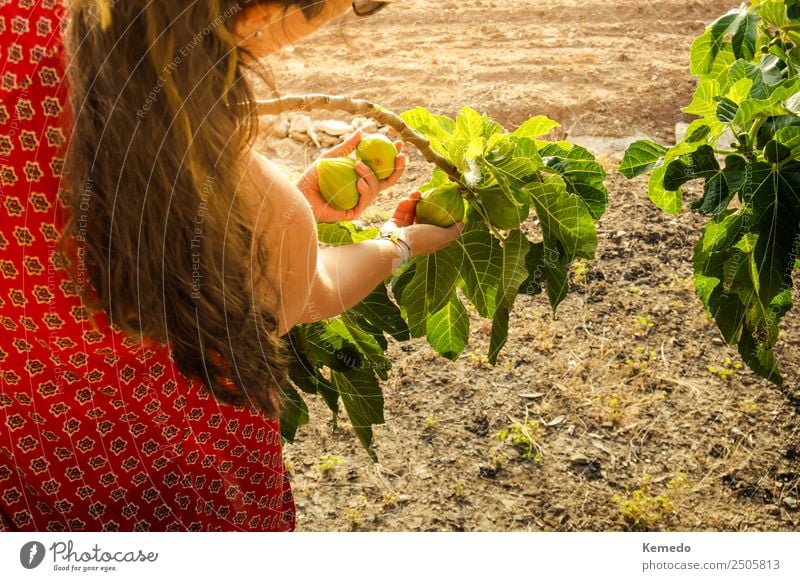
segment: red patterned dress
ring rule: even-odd
[[[88,314],[66,272],[59,267],[56,251],[65,213],[58,196],[63,147],[69,131],[60,122],[65,95],[60,28],[64,11],[58,0],[0,0],[0,530],[75,531],[291,530],[294,526],[294,504],[283,464],[278,423],[250,410],[219,404],[195,381],[185,379],[174,366],[167,349],[137,342],[111,327],[105,314]]]

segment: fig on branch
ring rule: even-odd
[[[428,224],[443,227],[449,227],[457,222],[464,221],[464,200],[461,194],[459,186],[453,183],[447,183],[423,193],[416,206],[417,223]]]
[[[501,230],[511,230],[517,228],[528,216],[530,212],[530,206],[527,200],[518,200],[522,206],[517,207],[509,200],[499,186],[494,186],[478,192],[490,222],[493,226]]]
[[[379,180],[381,180],[389,178],[395,170],[395,160],[397,153],[394,143],[382,134],[374,134],[362,138],[356,149],[356,158],[366,164]]]
[[[328,205],[337,210],[344,211],[350,210],[358,204],[360,197],[357,187],[359,177],[354,168],[356,161],[351,158],[333,158],[329,159],[321,159],[317,165],[318,177],[321,195]]]

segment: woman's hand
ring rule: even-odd
[[[410,248],[412,257],[421,256],[433,253],[447,246],[458,239],[463,229],[463,223],[457,223],[447,228],[424,224],[415,224],[416,216],[415,212],[417,203],[421,196],[420,192],[414,192],[399,203],[392,218],[381,228],[381,233],[391,233],[397,230],[403,230],[403,238]]]
[[[321,196],[316,162],[309,167],[295,184],[301,190],[311,206],[317,222],[351,221],[358,218],[364,211],[377,197],[380,191],[387,189],[396,183],[404,171],[406,164],[406,156],[400,153],[404,144],[398,140],[395,144],[398,152],[395,162],[395,171],[387,179],[378,180],[372,171],[362,162],[357,162],[354,169],[360,177],[357,183],[357,187],[360,197],[358,205],[351,210],[343,211],[337,210],[329,206]],[[362,138],[359,130],[341,144],[323,153],[320,158],[346,157],[354,151]]]

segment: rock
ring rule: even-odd
[[[355,130],[352,125],[338,120],[324,120],[316,122],[316,129],[318,132],[322,132],[335,137],[340,137],[351,133]]]
[[[788,497],[784,497],[782,501],[783,505],[789,509],[794,510],[798,507],[798,502],[797,498],[790,496],[786,496]]]
[[[289,134],[293,139],[302,142],[306,140],[301,137],[304,132],[310,140],[318,147],[321,147],[314,124],[308,116],[304,115],[295,115],[290,119]]]
[[[284,138],[288,136],[290,125],[287,119],[279,116],[274,118],[271,123],[264,123],[264,131],[270,136],[280,138]]]
[[[336,137],[326,133],[318,134],[319,144],[324,148],[331,148],[341,143],[342,141],[340,137]]]
[[[360,117],[354,117],[351,123],[352,130],[360,130],[366,134],[370,133],[374,133],[378,131],[378,125],[375,120],[358,116]]]

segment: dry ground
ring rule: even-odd
[[[609,211],[600,223],[598,259],[573,272],[573,291],[554,317],[543,298],[519,297],[513,316],[511,336],[496,368],[486,364],[489,325],[473,315],[470,347],[456,363],[441,359],[422,341],[390,347],[394,369],[385,387],[387,424],[375,430],[380,464],[372,464],[344,420],[333,434],[324,407],[311,401],[312,422],[285,451],[298,504],[298,530],[626,530],[626,516],[648,515],[651,528],[662,530],[798,530],[800,472],[799,384],[800,326],[796,312],[786,318],[782,350],[787,387],[778,388],[737,367],[738,356],[724,345],[692,290],[690,256],[702,219],[687,213],[673,220],[650,205],[641,179],[629,182],[617,174],[618,151],[601,158],[609,173]],[[571,137],[625,138],[642,134],[668,142],[694,87],[688,72],[688,48],[703,26],[736,2],[699,0],[654,2],[569,0],[504,2],[436,2],[405,0],[370,20],[347,20],[272,60],[276,88],[282,93],[327,92],[370,98],[397,112],[418,105],[449,115],[468,104],[512,127],[533,114],[546,114],[560,121]],[[415,153],[405,179],[381,200],[374,219],[430,171]],[[496,434],[527,421],[533,458]],[[296,164],[314,157],[317,150],[286,146]]]

